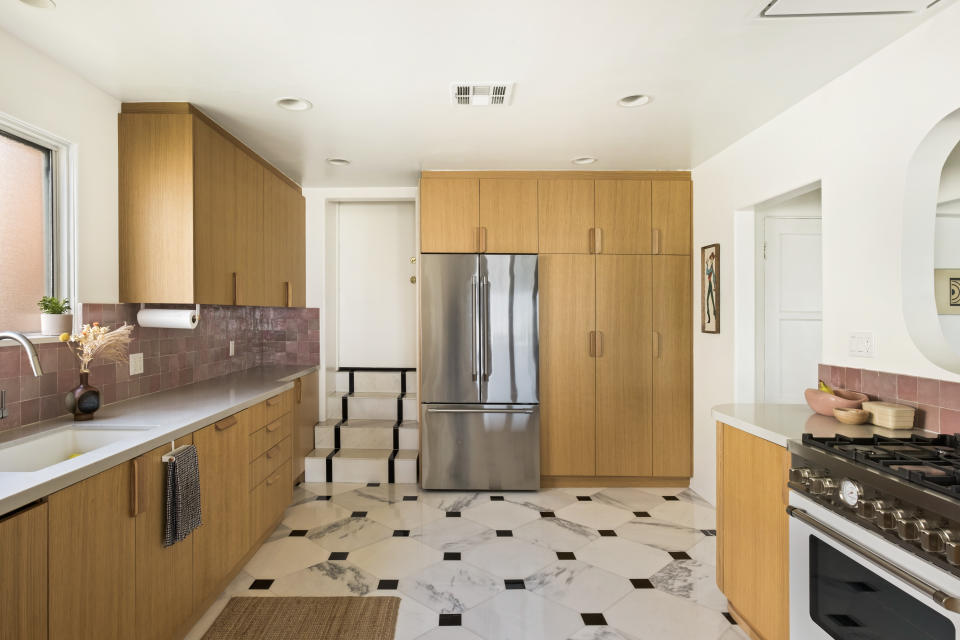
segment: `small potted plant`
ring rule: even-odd
[[[61,299],[49,296],[43,296],[37,304],[41,312],[41,334],[51,336],[55,336],[65,333],[71,332],[73,327],[73,316],[70,305],[69,300],[65,298]]]

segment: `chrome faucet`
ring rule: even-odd
[[[35,377],[43,376],[43,374],[38,355],[32,342],[25,336],[21,333],[13,331],[0,331],[0,341],[7,339],[13,340],[19,343],[24,349],[29,357],[31,367]]]

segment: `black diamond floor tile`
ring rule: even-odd
[[[274,581],[273,579],[255,579],[251,584],[248,589],[253,590],[264,590],[269,589],[272,585]]]
[[[317,496],[316,499],[318,501],[329,501],[331,498],[331,496]]]
[[[688,560],[692,558],[688,553],[680,551],[681,552],[668,552],[674,560]]]
[[[346,560],[348,556],[348,552],[331,552],[330,557],[329,555],[329,560],[334,561],[339,561]]]
[[[632,586],[636,589],[653,589],[654,587],[653,583],[648,579],[630,579]]]
[[[378,584],[377,590],[394,590],[398,589],[399,580],[385,580],[381,579]]]
[[[540,512],[541,517],[544,518],[555,518],[556,516],[555,512],[549,511],[542,511],[544,512]]]
[[[729,612],[723,612],[723,615],[731,625],[737,625],[737,622]]]
[[[673,496],[667,495],[669,496],[663,496],[664,501],[679,501],[679,499],[677,496]]]
[[[461,626],[462,622],[461,618],[461,614],[451,614],[439,614],[439,626]]]
[[[601,613],[581,613],[581,616],[585,625],[592,626],[603,626],[607,624],[604,615]]]
[[[409,537],[410,535],[410,531],[408,530],[394,530],[393,535],[393,537]]]
[[[716,536],[717,534],[716,530],[714,529],[703,529],[705,530],[701,530],[704,535],[710,537]]]
[[[507,579],[504,581],[506,590],[521,590],[526,588],[525,583],[523,579]]]
[[[592,501],[592,497],[590,496],[577,496],[577,500],[580,501]]]
[[[416,501],[418,500],[418,496],[403,496],[403,501]]]
[[[352,512],[351,517],[356,518],[365,518],[368,512],[364,511],[356,511]]]
[[[617,533],[613,530],[603,529],[597,531],[602,537],[617,537]]]
[[[493,501],[504,501],[504,496],[492,495],[494,496],[490,496],[490,500]]]
[[[636,511],[635,513],[634,511],[634,516],[638,518],[648,518],[652,516],[647,512],[643,511]]]
[[[461,561],[461,552],[444,552],[443,560],[448,561]]]
[[[451,518],[457,518],[461,517],[461,513],[458,511],[450,511],[446,512],[446,517]]]
[[[379,487],[381,483],[377,482],[371,482],[366,484],[367,487]]]
[[[499,537],[513,537],[513,534],[511,530],[497,530],[496,532],[496,536]]]
[[[292,530],[289,535],[291,537],[304,537],[308,534],[308,530]]]
[[[557,552],[558,560],[576,560],[575,554],[572,552]]]

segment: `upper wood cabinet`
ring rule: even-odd
[[[479,205],[480,247],[481,252],[496,253],[536,254],[538,250],[538,181],[533,179],[485,178],[479,180]]]
[[[304,206],[300,188],[188,103],[124,103],[119,119],[119,193],[120,299],[125,302],[184,303],[236,305],[304,306],[305,273]]]
[[[594,180],[555,178],[539,180],[538,195],[539,253],[576,253],[585,254],[592,253],[592,236],[595,225],[594,210]]]
[[[652,182],[652,205],[653,253],[658,254],[691,255],[692,193],[692,183],[687,180],[664,180]]]
[[[422,178],[420,185],[420,203],[421,249],[422,253],[473,253],[480,251],[479,218],[479,180],[474,178]]]
[[[596,232],[594,252],[604,254],[651,254],[652,237],[651,228],[651,180],[613,180],[603,179],[595,182]]]
[[[28,639],[43,640],[47,638],[47,602],[48,566],[47,561],[48,505],[40,502],[0,519],[0,640],[13,640]]]

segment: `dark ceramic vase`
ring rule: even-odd
[[[90,385],[88,380],[89,376],[89,372],[80,372],[80,385],[76,388],[68,392],[65,397],[65,405],[68,412],[72,413],[75,421],[81,421],[90,420],[94,417],[94,413],[100,408],[100,393],[98,389]]]

